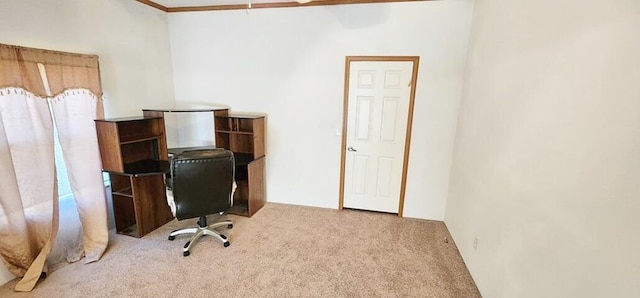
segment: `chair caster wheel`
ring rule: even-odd
[[[228,224],[227,227],[228,229],[232,229],[233,228],[233,224]]]
[[[186,257],[190,255],[190,252],[188,251],[184,251],[183,254],[184,257]]]
[[[172,241],[175,240],[175,236],[168,236],[168,240]]]
[[[226,247],[228,247],[230,244],[230,242],[224,242],[223,246]]]

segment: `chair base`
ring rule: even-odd
[[[183,248],[183,256],[189,256],[191,247],[202,237],[206,235],[213,236],[222,242],[224,247],[228,247],[230,244],[226,236],[214,230],[214,229],[219,228],[225,226],[229,229],[233,228],[233,224],[231,220],[222,220],[210,225],[206,225],[206,217],[202,216],[198,222],[198,227],[187,228],[176,230],[170,233],[168,240],[174,240],[175,236],[187,234],[193,234],[190,240],[186,242]]]

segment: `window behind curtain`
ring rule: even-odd
[[[74,198],[73,197],[72,192],[68,176],[66,167],[62,153],[62,149],[58,137],[58,131],[54,123],[54,137],[55,159],[56,169],[58,189],[58,197],[60,201]]]

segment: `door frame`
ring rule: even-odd
[[[404,150],[402,174],[398,213],[399,218],[403,216],[403,212],[408,163],[411,140],[412,124],[419,63],[419,56],[346,56],[345,62],[344,95],[341,152],[340,171],[339,210],[343,209],[344,197],[346,154],[348,115],[349,93],[350,62],[413,62],[411,84],[405,142]]]

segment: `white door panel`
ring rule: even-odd
[[[345,162],[343,207],[394,213],[398,213],[402,176],[402,172],[410,96],[413,63],[409,61],[352,61],[350,65],[349,81],[347,127],[347,148]]]

